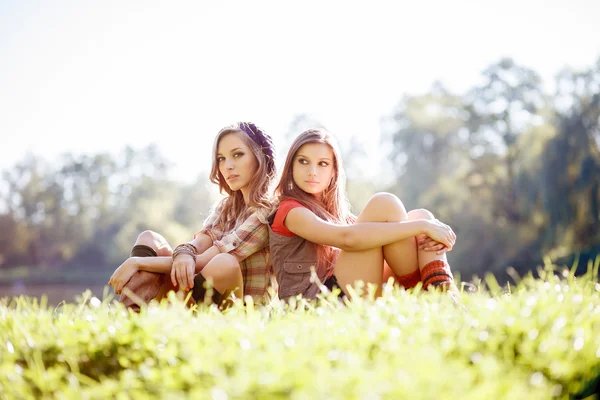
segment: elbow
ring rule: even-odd
[[[349,229],[342,233],[342,241],[340,249],[347,251],[355,251],[360,250],[359,246],[360,240],[357,234],[352,230]]]

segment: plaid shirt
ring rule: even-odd
[[[224,231],[222,224],[217,223],[217,215],[220,209],[216,209],[206,220],[202,229],[194,235],[194,239],[200,234],[207,234],[221,253],[228,253],[234,256],[240,264],[244,285],[244,294],[252,297],[256,304],[268,301],[267,289],[271,283],[272,268],[270,260],[269,243],[269,235],[265,217],[263,212],[258,211],[252,214],[238,227],[230,231]]]

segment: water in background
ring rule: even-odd
[[[71,284],[68,283],[62,284],[25,284],[20,282],[16,282],[11,285],[0,285],[0,298],[11,297],[22,295],[40,298],[43,294],[47,296],[49,305],[56,305],[62,301],[70,302],[74,302],[76,297],[80,295],[88,289],[92,291],[93,295],[102,300],[105,289],[105,285],[99,285]],[[107,293],[114,295],[112,288],[108,287]]]

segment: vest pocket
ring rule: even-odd
[[[316,261],[286,261],[284,264],[280,283],[279,284],[279,297],[284,298],[301,294],[305,295],[306,290],[313,284],[310,282],[311,272],[311,268],[316,268]]]

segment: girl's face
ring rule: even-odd
[[[217,146],[217,162],[220,172],[226,181],[232,191],[242,190],[243,193],[249,190],[250,185],[258,168],[258,162],[251,150],[241,137],[242,133],[231,133],[222,137]]]
[[[302,190],[308,193],[319,197],[331,182],[334,172],[334,155],[330,146],[322,143],[307,143],[299,148],[294,158],[292,170],[294,183]]]

